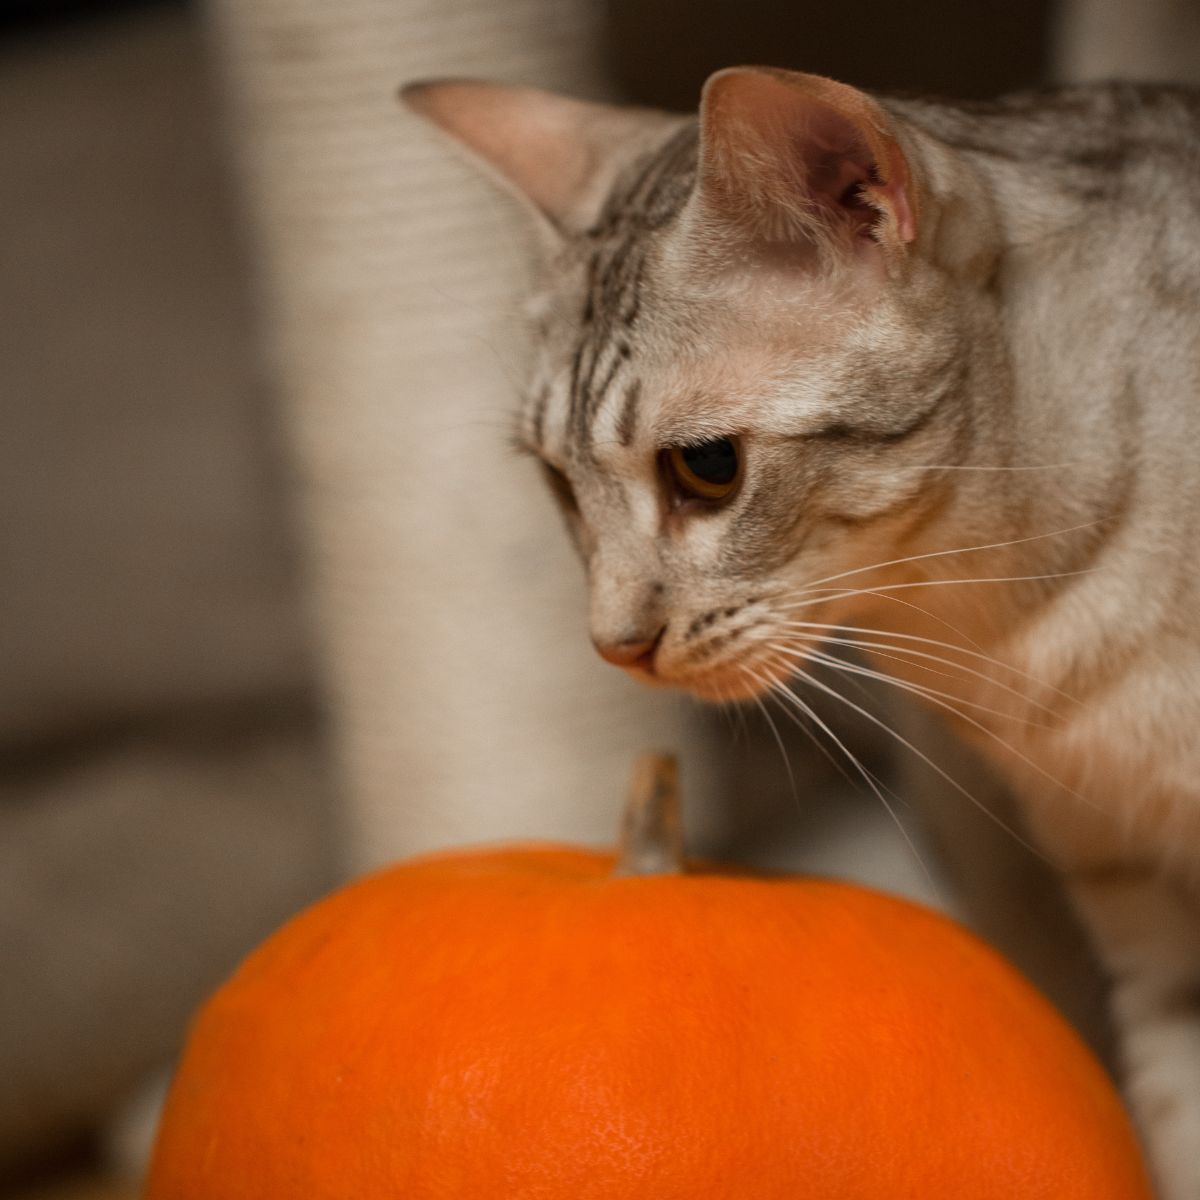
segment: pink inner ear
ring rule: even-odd
[[[900,239],[905,243],[911,243],[916,237],[916,220],[910,196],[910,177],[906,161],[898,147],[892,146],[888,154],[889,162],[887,182],[881,186],[890,201]]]
[[[867,197],[872,186],[879,183],[880,172],[868,147],[854,123],[837,111],[818,104],[805,114],[804,127],[793,134],[794,153],[802,160],[805,185],[812,198],[855,226],[856,232],[865,233],[879,220],[880,213]]]
[[[863,130],[853,119],[836,109],[817,103],[810,107],[793,137],[794,153],[803,161],[806,185],[814,199],[836,212],[840,219],[849,221],[859,235],[869,235],[889,211],[895,219],[897,234],[905,244],[915,238],[915,223],[908,197],[908,172],[898,147],[878,134],[873,139],[878,145],[873,151]]]
[[[702,153],[706,163],[706,185],[711,200],[728,218],[766,230],[791,228],[819,237],[820,224],[832,235],[868,236],[907,243],[916,237],[908,169],[900,147],[888,132],[887,117],[870,97],[852,88],[820,77],[762,68],[734,68],[710,78],[702,108]]]

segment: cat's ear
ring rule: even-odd
[[[719,71],[706,81],[701,102],[700,170],[694,202],[703,215],[770,243],[844,244],[862,249],[875,245],[895,257],[917,236],[917,200],[911,171],[885,111],[864,92],[823,77],[767,68],[741,67]]]
[[[586,102],[527,87],[473,81],[449,80],[413,83],[401,89],[403,103],[450,135],[507,190],[529,205],[555,235],[572,234],[587,228],[596,218],[617,173],[647,140],[673,119],[662,113]]]

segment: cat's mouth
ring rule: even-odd
[[[654,672],[636,672],[644,681],[654,685],[679,688],[705,701],[716,703],[756,700],[787,684],[793,674],[797,660],[803,657],[802,650],[789,648],[786,654],[778,652],[752,652],[716,663],[706,663],[701,667],[670,663],[669,658],[656,662]]]

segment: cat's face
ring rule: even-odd
[[[882,578],[857,571],[904,554],[905,540],[946,499],[928,467],[955,462],[964,431],[953,395],[962,385],[960,335],[939,280],[902,258],[915,224],[906,167],[894,142],[846,117],[840,91],[814,98],[791,77],[747,72],[708,92],[701,124],[581,105],[555,115],[575,136],[535,148],[532,156],[560,155],[559,175],[504,158],[514,153],[501,135],[434,114],[518,185],[552,223],[544,288],[533,303],[537,364],[517,426],[520,443],[540,460],[588,571],[591,637],[604,656],[643,677],[717,700],[753,695],[791,674],[799,656],[855,600],[844,593]],[[512,101],[551,124],[533,92]],[[590,136],[595,146],[583,167],[571,155]],[[524,111],[500,116],[502,127],[530,120]],[[787,120],[805,133],[807,146],[779,122]]]
[[[591,636],[602,653],[642,676],[718,699],[750,695],[792,672],[796,652],[821,637],[796,622],[826,622],[848,608],[837,594],[873,579],[831,577],[898,556],[903,537],[939,498],[926,466],[954,461],[960,427],[944,395],[959,384],[956,345],[943,320],[921,326],[888,298],[868,272],[848,269],[757,285],[736,271],[723,281],[696,278],[674,230],[584,236],[563,251],[546,292],[536,302],[538,341],[535,374],[519,419],[520,442],[540,459],[588,571]],[[641,260],[638,273],[624,271],[631,259]]]

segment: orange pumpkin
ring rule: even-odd
[[[974,937],[938,915],[859,887],[812,879],[746,877],[712,872],[673,873],[661,809],[643,805],[617,876],[613,856],[574,848],[525,846],[444,854],[402,864],[357,882],[300,915],[259,948],[201,1010],[169,1096],[146,1196],[158,1200],[1151,1200],[1135,1140],[1110,1081],[1071,1030],[1015,971]],[[657,799],[670,802],[669,778],[659,769]]]

